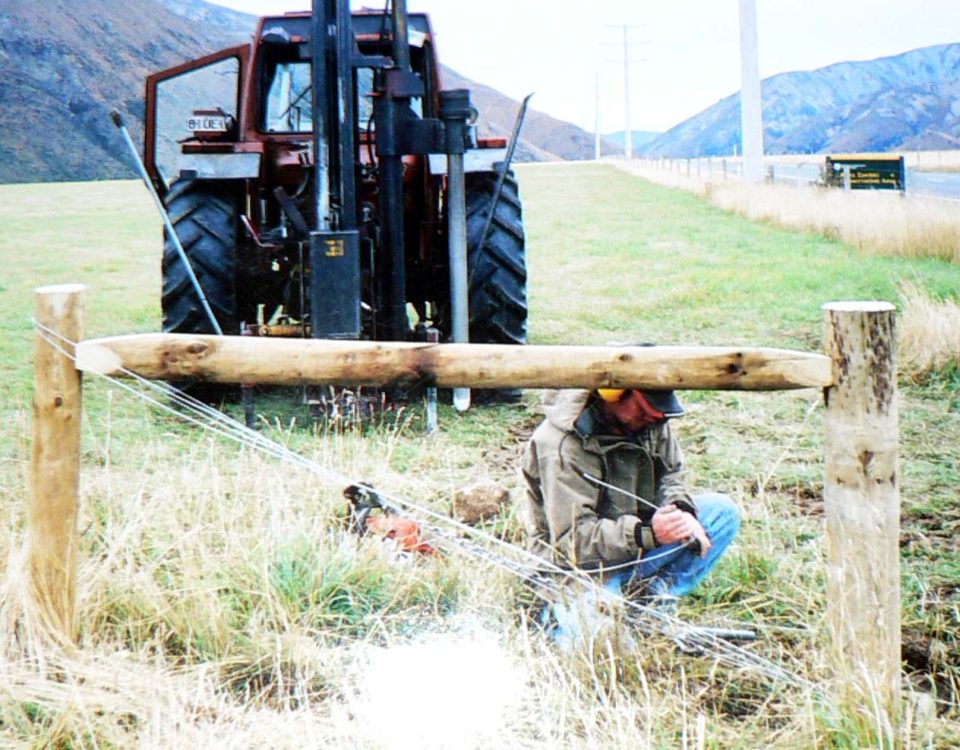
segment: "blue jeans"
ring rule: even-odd
[[[725,495],[713,492],[694,496],[693,500],[697,510],[697,516],[713,545],[704,559],[679,543],[662,546],[646,554],[634,568],[615,573],[603,587],[612,593],[620,594],[624,585],[636,578],[647,580],[647,591],[653,595],[682,596],[692,591],[717,563],[738,532],[740,521],[739,508]]]
[[[662,546],[650,552],[635,565],[612,575],[603,586],[603,591],[597,593],[589,592],[577,601],[558,601],[546,606],[541,616],[541,622],[549,629],[552,639],[562,647],[567,647],[584,638],[594,638],[602,624],[601,605],[604,599],[621,597],[623,586],[635,579],[645,579],[646,591],[653,596],[681,596],[692,591],[717,563],[724,552],[736,536],[740,522],[739,508],[726,496],[715,492],[694,496],[698,519],[712,542],[712,546],[706,557],[701,558],[679,543]]]

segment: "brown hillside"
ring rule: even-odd
[[[536,95],[531,100],[521,133],[515,160],[521,161],[577,160],[593,158],[594,148],[593,136],[573,125],[535,110]],[[479,110],[478,128],[481,136],[496,136],[510,138],[520,103],[489,87],[466,78],[449,68],[443,67],[443,84],[445,88],[470,88],[473,105]]]
[[[55,0],[0,0],[0,183],[81,180],[134,177],[136,173],[125,146],[107,114],[115,107],[125,113],[131,135],[139,145],[142,138],[143,93],[145,77],[150,73],[247,40],[254,31],[257,18],[197,0],[102,0],[96,3]],[[530,109],[516,157],[521,161],[589,158],[593,152],[592,138],[581,130]],[[472,88],[474,101],[481,112],[481,135],[510,136],[519,103],[446,69],[445,86]]]
[[[107,113],[115,107],[127,113],[130,132],[139,142],[141,131],[143,81],[148,73],[237,42],[235,37],[219,31],[210,32],[172,13],[152,0],[101,0],[95,4],[50,0],[28,3],[17,0],[0,0],[0,182],[60,181],[133,176],[125,148]]]

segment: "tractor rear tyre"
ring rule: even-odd
[[[525,239],[518,185],[512,170],[508,171],[504,180],[500,197],[495,207],[487,236],[481,248],[482,235],[488,219],[495,194],[498,174],[494,172],[470,173],[466,175],[466,215],[469,277],[470,341],[477,343],[526,344],[527,318]],[[520,389],[477,390],[476,397],[477,402],[518,402],[521,395]]]
[[[166,197],[166,206],[170,219],[197,278],[224,334],[234,335],[239,333],[236,290],[236,248],[239,207],[237,191],[230,183],[180,179],[173,183]],[[176,248],[165,228],[162,267],[162,296],[163,332],[209,334],[215,332]],[[176,383],[195,397],[208,402],[220,401],[229,393],[228,388],[220,385]]]

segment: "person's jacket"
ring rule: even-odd
[[[629,495],[640,496],[659,507],[680,499],[691,502],[682,480],[683,454],[667,423],[647,428],[633,435],[616,434],[616,428],[606,424],[589,391],[561,391],[545,411],[546,419],[535,431],[525,449],[522,465],[526,486],[523,515],[531,549],[561,565],[591,569],[637,559],[642,549],[637,540],[653,540],[648,529],[639,535],[636,526],[647,524],[654,511]],[[597,485],[595,479],[626,491],[631,495]]]

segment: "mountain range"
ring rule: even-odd
[[[134,177],[136,173],[126,147],[108,115],[114,107],[124,112],[131,135],[140,145],[142,134],[144,80],[149,73],[249,40],[256,27],[257,18],[198,0],[99,0],[94,4],[67,0],[0,0],[0,183],[83,180]],[[531,109],[527,115],[516,155],[517,160],[580,159],[593,158],[593,136],[572,125]],[[445,87],[470,87],[481,115],[478,125],[481,135],[510,135],[520,104],[447,68],[442,71]]]
[[[784,73],[765,79],[762,84],[765,152],[769,154],[913,150],[943,150],[960,148],[960,43],[927,47],[870,61],[839,63],[811,71]],[[665,132],[642,149],[646,155],[676,157],[731,155],[740,142],[740,94],[734,94]]]
[[[136,174],[125,144],[107,115],[115,107],[125,113],[132,137],[139,143],[142,133],[144,79],[150,73],[250,39],[257,18],[198,0],[99,0],[96,4],[62,0],[0,0],[0,183],[129,178]],[[763,81],[765,146],[770,154],[838,151],[960,148],[960,44],[947,44],[865,62],[840,63],[812,71],[779,74]],[[740,140],[739,97],[736,93],[662,134],[634,133],[634,152],[679,157],[733,154]],[[594,135],[536,110],[536,98],[532,99],[515,156],[518,161],[591,159],[594,154]],[[479,113],[479,135],[510,136],[520,103],[444,67],[442,75],[446,88],[469,88]],[[602,142],[604,154],[621,152],[624,134],[608,134]]]

